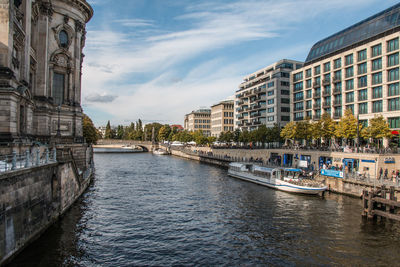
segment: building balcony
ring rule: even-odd
[[[329,85],[331,82],[331,80],[329,79],[324,79],[322,83],[324,85]]]
[[[323,102],[323,106],[322,104],[323,108],[330,108],[331,107],[331,103],[329,102]]]
[[[342,80],[340,76],[335,76],[333,79],[334,84],[336,82],[340,82]]]
[[[342,89],[340,88],[334,88],[333,93],[334,95],[341,94],[342,93]]]
[[[253,125],[260,125],[262,123],[259,121],[255,121],[254,120]]]
[[[321,97],[321,93],[314,93],[313,96],[314,100],[316,98],[320,98]]]
[[[297,112],[298,111],[302,111],[305,109],[302,107],[298,107],[300,108],[296,108],[293,110]]]
[[[319,103],[315,103],[313,106],[314,109],[320,109],[321,108],[321,104]]]
[[[303,101],[304,98],[302,97],[298,97],[300,98],[294,98],[293,101],[295,102],[299,101]]]
[[[329,90],[324,90],[322,94],[324,97],[329,96],[331,95],[331,91]]]
[[[342,101],[340,100],[341,101],[336,100],[333,102],[333,106],[337,107],[335,106],[341,106],[342,105]]]
[[[318,82],[314,82],[313,84],[313,88],[317,88],[321,87],[321,84]]]
[[[250,118],[254,118],[259,116],[261,115],[257,113],[255,114],[250,115]]]
[[[298,117],[293,119],[295,120],[293,121],[300,121],[304,120],[304,117]]]
[[[346,99],[346,103],[353,103],[354,101],[354,99]]]

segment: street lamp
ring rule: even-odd
[[[359,153],[359,140],[360,142],[359,135],[359,114],[357,114],[357,153]]]
[[[56,109],[58,113],[58,118],[57,129],[57,133],[56,135],[57,137],[61,137],[60,126],[60,113],[61,107],[59,104],[56,108]]]

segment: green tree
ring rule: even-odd
[[[208,138],[207,136],[207,143],[210,145],[214,143],[217,139],[217,138],[213,136],[209,136]]]
[[[250,134],[247,130],[243,130],[241,133],[240,131],[239,142],[246,143],[250,142],[251,141],[250,137],[251,138]]]
[[[108,121],[106,126],[105,137],[103,138],[107,139],[111,139],[114,138],[114,132],[111,128],[110,121]]]
[[[376,116],[372,119],[370,119],[369,124],[369,126],[361,130],[361,135],[363,138],[370,139],[375,139],[390,138],[392,137],[391,130],[390,130],[388,122],[386,121],[382,115],[378,116]]]
[[[235,129],[235,131],[233,133],[233,141],[237,143],[238,142],[239,142],[241,132],[240,129]]]
[[[171,132],[171,128],[170,126],[166,124],[167,125],[162,126],[159,131],[158,136],[158,140],[163,141],[167,140]]]
[[[278,124],[273,124],[275,125],[271,128],[268,128],[266,139],[267,142],[276,142],[280,141],[280,134],[281,130]]]
[[[83,136],[88,144],[96,144],[97,141],[99,136],[99,133],[95,127],[91,119],[85,114],[83,114],[82,122],[83,132]]]
[[[280,133],[280,136],[286,140],[289,140],[294,141],[294,140],[296,136],[296,123],[294,122],[288,122],[283,128]]]
[[[118,125],[116,135],[116,139],[122,139],[124,135],[124,129],[123,125]]]
[[[335,131],[335,136],[339,138],[345,138],[347,144],[348,140],[353,139],[357,137],[357,120],[354,116],[351,109],[347,109],[344,115],[340,120],[337,125]],[[361,131],[362,126],[360,123],[359,128]]]
[[[307,120],[303,120],[305,121],[300,121],[295,124],[295,139],[300,140],[304,140],[308,141],[312,139],[312,130],[310,122]]]
[[[336,125],[337,123],[331,118],[330,114],[326,113],[324,113],[320,121],[322,122],[322,136],[324,139],[327,144],[335,135]]]

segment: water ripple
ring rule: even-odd
[[[359,200],[337,195],[329,195],[325,198],[294,195],[272,190],[228,177],[223,169],[173,157],[161,157],[148,154],[95,154],[96,174],[94,182],[84,195],[67,213],[64,217],[31,246],[15,259],[11,265],[18,266],[130,266],[134,265],[159,266],[181,265],[186,266],[256,266],[265,265],[284,266],[307,265],[323,266],[330,265],[394,265],[399,262],[400,232],[399,224],[390,222],[365,223],[360,219],[361,205]]]

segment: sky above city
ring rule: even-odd
[[[332,0],[328,1],[314,0],[259,0],[201,0],[88,0],[94,10],[94,16],[87,26],[87,34],[82,82],[82,105],[85,113],[91,117],[96,126],[105,125],[109,119],[112,125],[127,125],[139,119],[145,123],[156,122],[164,124],[183,124],[184,115],[194,110],[212,105],[233,96],[244,77],[283,58],[304,61],[311,47],[314,43],[385,9],[398,2],[391,0]]]

